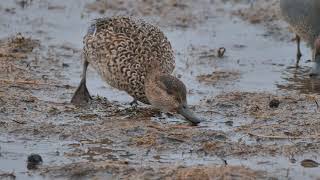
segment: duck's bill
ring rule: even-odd
[[[180,114],[183,116],[194,125],[195,125],[199,124],[202,120],[194,115],[186,105],[183,105],[179,107],[178,112]]]

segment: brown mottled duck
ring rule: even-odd
[[[300,37],[307,42],[307,44],[311,47],[313,54],[312,60],[315,62],[310,75],[316,76],[320,74],[320,21],[317,19],[320,18],[320,0],[281,0],[280,5],[281,13],[284,18],[290,25],[296,33],[297,49],[297,67],[301,56],[300,45]]]
[[[193,124],[197,124],[201,121],[188,108],[186,95],[187,93],[184,83],[175,77],[171,75],[175,67],[175,62],[172,48],[170,43],[162,31],[158,28],[152,25],[142,21],[127,17],[113,17],[111,18],[104,18],[96,19],[94,23],[90,26],[87,33],[84,38],[84,44],[83,53],[84,59],[82,77],[80,84],[71,100],[73,104],[79,105],[87,103],[91,98],[86,85],[86,73],[88,65],[91,64],[108,84],[117,89],[125,91],[135,99],[133,100],[149,104],[163,112],[169,112],[178,113],[182,115]]]

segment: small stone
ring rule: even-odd
[[[226,121],[225,124],[229,126],[233,126],[233,121]]]
[[[68,68],[70,65],[66,63],[62,63],[63,68]]]
[[[214,136],[214,139],[220,141],[226,141],[227,139],[228,138],[224,135],[222,134],[218,134]]]
[[[43,161],[41,156],[37,154],[32,154],[28,156],[27,163],[27,168],[30,169],[37,169],[37,165],[41,165]]]
[[[280,101],[276,99],[272,99],[269,103],[269,107],[272,108],[278,108],[280,104]]]
[[[28,156],[28,163],[32,163],[39,164],[43,162],[42,157],[40,155],[36,154],[32,154]]]

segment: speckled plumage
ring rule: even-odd
[[[171,74],[174,69],[175,64],[172,47],[163,32],[156,27],[140,20],[136,20],[128,17],[113,17],[111,18],[105,18],[97,19],[89,28],[88,32],[84,38],[84,58],[96,69],[106,82],[117,89],[126,91],[130,95],[136,99],[144,103],[149,103],[146,97],[144,88],[145,79],[149,73],[154,73],[156,70],[166,74]]]
[[[290,25],[294,30],[302,39],[306,40],[308,44],[312,47],[313,47],[315,39],[319,36],[320,32],[320,20],[319,22],[320,14],[320,0],[281,0],[280,3],[281,13],[284,18]]]
[[[85,105],[90,101],[91,97],[86,85],[86,73],[88,65],[91,64],[99,73],[108,84],[120,90],[124,90],[136,100],[149,104],[161,111],[179,113],[194,125],[199,124],[202,120],[196,117],[190,110],[187,104],[187,92],[185,84],[177,78],[171,75],[172,71],[174,70],[175,64],[172,47],[164,34],[156,27],[140,20],[136,20],[126,17],[115,17],[109,18],[97,19],[89,28],[84,38],[84,59],[82,77],[80,83],[71,100],[74,105]]]

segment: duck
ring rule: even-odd
[[[317,19],[320,18],[320,0],[280,0],[280,8],[281,14],[283,18],[292,28],[296,34],[297,49],[297,53],[296,58],[297,56],[296,66],[298,67],[299,62],[302,55],[300,48],[300,41],[302,40],[306,41],[308,46],[312,49],[312,60],[314,64],[311,70],[310,76],[320,76],[320,21]]]
[[[185,84],[176,77],[172,75],[175,65],[174,53],[170,42],[163,32],[157,27],[140,19],[123,16],[118,16],[114,17],[108,17],[95,19],[89,27],[87,32],[83,40],[83,67],[81,80],[70,102],[76,105],[86,104],[92,99],[86,85],[86,74],[89,63],[95,69],[105,82],[114,88],[126,92],[133,97],[135,103],[137,101],[150,105],[154,108],[162,112],[177,113],[181,115],[194,126],[203,121],[190,110],[187,101],[187,90]]]

